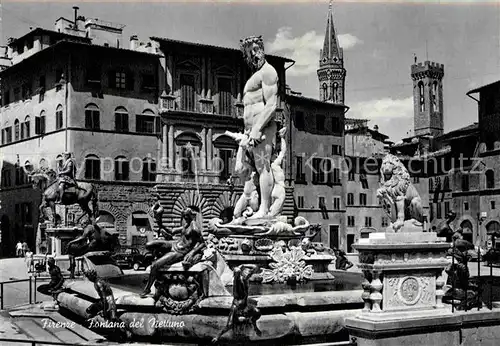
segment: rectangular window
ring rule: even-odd
[[[371,227],[372,225],[372,218],[370,217],[365,217],[365,227]]]
[[[340,197],[334,197],[333,200],[333,209],[336,210],[340,210],[340,201],[341,203]]]
[[[5,134],[6,142],[7,144],[12,142],[12,127],[8,127],[6,128],[5,129]]]
[[[187,74],[181,74],[180,77],[181,101],[181,109],[188,111],[195,111],[195,76]]]
[[[142,77],[142,83],[141,88],[142,90],[151,91],[155,91],[156,89],[155,76],[152,74],[143,74]]]
[[[39,117],[35,117],[35,134],[44,134],[45,132],[45,116],[41,116]]]
[[[354,227],[355,225],[355,217],[353,216],[348,216],[347,221],[347,226],[350,227]]]
[[[219,106],[219,113],[223,115],[232,115],[232,108],[233,104],[232,93],[232,80],[229,78],[218,78]]]
[[[156,163],[151,160],[147,160],[143,162],[142,179],[144,181],[149,181],[153,182],[156,181]]]
[[[329,225],[329,245],[331,249],[338,249],[339,245],[339,226],[337,225]]]
[[[360,193],[359,195],[360,205],[362,206],[366,206],[367,204],[367,195],[363,193]]]
[[[496,209],[496,202],[494,201],[490,201],[490,205],[492,210]]]
[[[195,178],[195,176],[193,164],[193,159],[191,155],[191,150],[186,147],[182,147],[181,149],[182,171],[182,178],[184,179],[188,179],[190,180]]]
[[[87,84],[89,85],[96,86],[100,86],[102,77],[101,74],[101,66],[99,65],[92,65],[87,68]]]
[[[46,80],[45,75],[41,75],[39,78],[39,86],[38,86],[41,90],[45,91],[46,87]]]
[[[115,73],[115,87],[119,89],[125,89],[126,87],[126,73],[121,71]]]
[[[324,131],[325,129],[325,119],[326,121],[325,115],[321,114],[317,114],[316,117],[316,129],[319,131]]]
[[[155,116],[137,115],[136,118],[136,132],[143,133],[155,133]]]
[[[464,205],[464,210],[467,211],[469,210],[469,204],[466,200],[463,205]]]
[[[335,117],[333,117],[332,120],[332,132],[337,134],[337,133],[341,132],[340,123],[340,122],[339,118]]]
[[[355,251],[352,246],[354,244],[355,240],[355,235],[353,234],[348,234],[347,237],[346,242],[347,240],[347,253],[353,253]]]
[[[302,130],[305,128],[305,123],[304,112],[300,111],[296,111],[295,114],[295,125],[297,129]]]
[[[304,208],[304,196],[298,196],[297,205],[298,203],[298,208]]]
[[[338,155],[342,155],[342,147],[339,145],[332,145],[332,156]]]
[[[4,106],[9,104],[10,102],[10,89],[7,89],[3,94],[3,101],[2,103]]]
[[[31,83],[29,82],[22,84],[22,97],[24,100],[29,99],[31,98],[32,94],[32,90]]]
[[[119,112],[115,113],[115,131],[120,132],[127,132],[129,131],[128,120],[128,114],[126,113],[117,113]]]
[[[23,216],[26,223],[32,223],[33,219],[32,210],[32,203],[24,203],[23,206]]]
[[[15,87],[13,93],[14,91],[14,101],[17,101],[21,99],[21,89],[19,87]]]
[[[419,177],[418,176],[414,176],[413,179],[413,183],[415,184],[419,183]]]
[[[301,156],[297,156],[296,159],[296,182],[305,182],[305,175],[303,171],[303,159]]]
[[[318,206],[321,210],[322,209],[326,208],[325,201],[325,197],[320,197],[322,196],[318,197]]]
[[[219,161],[222,166],[219,170],[220,172],[220,178],[222,182],[223,182],[228,179],[231,175],[231,166],[232,168],[231,162],[233,154],[233,151],[230,149],[219,149],[219,156],[220,160]]]
[[[330,168],[332,163],[331,160],[327,159],[319,158],[313,158],[312,162],[313,170],[313,177],[312,182],[317,184],[322,183],[326,183],[327,181],[327,176],[326,172],[332,169],[328,169]]]
[[[437,219],[441,219],[442,216],[441,203],[437,203],[436,206],[436,217]]]
[[[464,175],[466,174],[462,175],[461,183],[462,187],[462,191],[469,191],[469,175]]]

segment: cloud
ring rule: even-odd
[[[348,117],[368,119],[373,119],[404,118],[413,117],[414,108],[413,103],[413,97],[410,97],[402,99],[393,99],[388,97],[386,98],[358,102],[350,105],[351,108],[347,115]]]
[[[278,53],[286,56],[296,61],[295,65],[288,71],[288,76],[303,76],[315,73],[318,67],[319,61],[319,53],[324,41],[324,35],[316,33],[316,31],[310,31],[301,36],[294,37],[290,27],[280,27],[273,41],[266,43],[266,51],[270,53]],[[351,34],[338,35],[339,42],[342,47],[347,50],[364,41]]]
[[[414,110],[413,105],[413,97],[409,97],[402,99],[383,98],[365,101],[349,104],[350,110],[345,116],[349,118],[358,118],[371,120],[368,126],[378,125],[381,132],[389,136],[389,140],[398,141],[402,138],[407,137],[412,135]]]

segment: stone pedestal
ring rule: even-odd
[[[391,343],[379,334],[392,330],[404,333],[403,326],[413,326],[432,323],[432,319],[438,316],[444,317],[450,314],[449,308],[443,305],[442,301],[444,280],[441,274],[448,263],[445,257],[449,244],[445,242],[443,238],[438,238],[435,233],[414,232],[410,233],[371,233],[369,239],[360,239],[359,243],[353,246],[359,251],[359,268],[363,271],[364,277],[362,298],[364,302],[364,308],[361,314],[356,317],[346,321],[347,327],[352,335],[358,336],[358,345],[385,345]],[[436,345],[441,343],[436,340]]]

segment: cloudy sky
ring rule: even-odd
[[[338,1],[334,2],[334,21],[339,39],[344,48],[345,66],[347,70],[347,85],[345,101],[350,109],[346,116],[370,119],[370,126],[379,125],[380,130],[396,141],[406,136],[413,127],[412,83],[410,76],[410,68],[415,53],[419,61],[430,60],[445,64],[444,92],[445,114],[445,130],[450,130],[473,123],[477,118],[477,104],[464,94],[472,88],[500,79],[500,7],[497,0],[477,1],[459,0],[446,2],[429,0],[424,2],[406,1]],[[80,5],[80,15],[125,24],[124,41],[132,34],[137,34],[141,40],[151,36],[158,36],[237,48],[239,39],[248,35],[258,34],[264,36],[267,52],[296,59],[296,65],[288,70],[287,82],[293,89],[311,97],[318,97],[317,69],[319,53],[324,37],[328,7],[328,1],[229,1],[214,2],[208,1],[164,2],[114,1],[103,4],[98,3],[69,1],[28,3],[2,0],[1,44],[5,44],[8,37],[19,37],[32,27],[39,26],[52,29],[56,19],[62,16],[73,18],[72,5]]]

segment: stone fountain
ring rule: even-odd
[[[219,219],[209,221],[209,228],[204,230],[198,213],[190,208],[184,210],[181,226],[171,230],[164,228],[159,215],[159,239],[145,245],[157,256],[148,275],[123,276],[109,279],[112,289],[113,308],[119,320],[132,338],[152,341],[156,340],[210,342],[281,342],[301,340],[320,341],[340,340],[339,331],[345,340],[344,319],[359,312],[362,305],[360,289],[361,277],[358,273],[333,274],[328,271],[328,266],[335,258],[332,250],[310,240],[320,230],[303,218],[298,216],[291,225],[281,214],[285,198],[285,186],[282,162],[286,152],[286,129],[278,129],[274,118],[277,99],[277,74],[273,67],[264,60],[262,37],[250,37],[242,41],[242,50],[254,73],[245,86],[244,100],[248,99],[244,112],[244,133],[226,133],[239,143],[235,170],[244,185],[243,193],[235,205],[233,221],[225,224]],[[88,281],[76,280],[67,283],[65,292],[59,294],[57,299],[62,309],[84,319],[89,318],[95,302],[99,299],[93,284]],[[251,101],[266,105],[263,107],[250,107]],[[281,141],[280,150],[274,143],[277,134]],[[153,209],[157,214],[163,210],[157,203]],[[202,238],[203,231],[209,231],[208,237]],[[263,79],[268,87],[262,91]],[[143,290],[146,279],[148,283]]]

